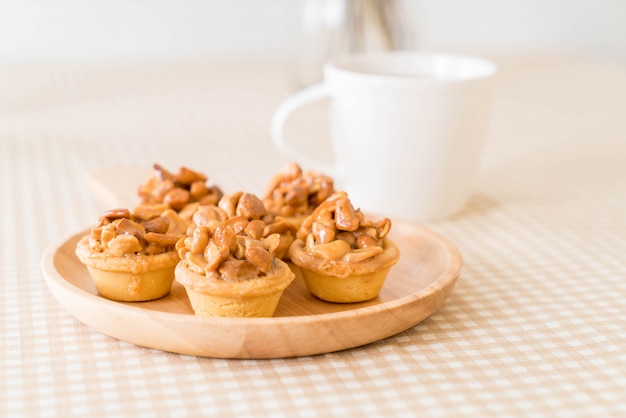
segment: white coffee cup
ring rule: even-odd
[[[281,104],[274,114],[272,122],[272,139],[281,153],[306,168],[318,170],[335,178],[336,188],[347,191],[354,206],[368,212],[418,222],[444,217],[458,212],[466,203],[481,156],[488,127],[493,83],[496,66],[489,61],[464,55],[396,51],[355,54],[335,58],[324,64],[324,81],[296,93]],[[329,121],[334,164],[328,164],[311,157],[288,141],[284,134],[286,123],[293,113],[304,106],[326,98],[331,100]]]

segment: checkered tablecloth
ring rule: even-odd
[[[183,165],[201,169],[225,189],[245,189],[261,194],[268,178],[286,162],[271,146],[268,126],[274,108],[291,92],[289,67],[278,61],[194,62],[170,64],[38,65],[0,68],[0,416],[91,417],[305,416],[626,416],[626,68],[572,57],[536,56],[530,57],[496,57],[501,66],[490,139],[472,197],[463,213],[427,225],[453,241],[464,257],[464,270],[452,294],[440,310],[406,332],[361,348],[310,357],[269,360],[232,360],[190,357],[140,347],[108,337],[78,322],[52,297],[43,280],[39,262],[44,249],[63,236],[90,226],[106,206],[95,198],[84,179],[89,172],[113,166],[151,166],[155,161],[173,169]],[[322,113],[312,112],[289,129],[305,141],[325,136]]]

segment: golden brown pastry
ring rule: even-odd
[[[360,210],[354,210],[346,192],[335,192],[314,211],[303,223],[297,234],[297,238],[290,247],[289,254],[292,262],[301,269],[306,284],[311,293],[324,301],[345,303],[365,301],[375,298],[379,293],[390,269],[399,260],[399,251],[395,244],[386,237],[391,227],[391,221],[387,218],[377,221],[366,220]]]
[[[185,234],[186,224],[174,210],[166,210],[161,213],[145,208],[132,213],[127,209],[116,209],[108,211],[100,217],[98,225],[92,228],[90,234],[81,238],[76,247],[76,254],[82,263],[86,265],[99,293],[109,299],[121,301],[145,301],[159,298],[169,293],[174,277],[174,270],[179,258],[174,244]]]
[[[260,220],[249,220],[242,216],[235,216],[223,222],[212,220],[194,230],[193,235],[179,241],[176,246],[181,260],[175,270],[176,280],[185,287],[195,315],[207,316],[250,317],[272,317],[284,290],[296,277],[287,264],[274,255],[281,241],[277,233],[263,238],[265,223]]]

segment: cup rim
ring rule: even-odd
[[[396,51],[374,51],[346,54],[334,57],[327,61],[324,65],[324,75],[336,74],[361,80],[379,81],[383,80],[401,83],[445,83],[470,81],[489,78],[495,75],[498,69],[495,63],[487,59],[477,56],[444,52],[416,51],[400,50]],[[383,64],[403,65],[411,70],[403,70],[396,72],[391,72],[387,69],[375,70]],[[363,68],[368,67],[372,70],[358,69],[359,66]],[[421,71],[425,74],[417,74]]]

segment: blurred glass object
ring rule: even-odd
[[[299,88],[321,81],[323,63],[332,57],[346,53],[387,50],[405,50],[414,48],[414,36],[411,25],[401,3],[396,0],[304,0],[301,18],[301,37],[296,54],[296,83]]]

